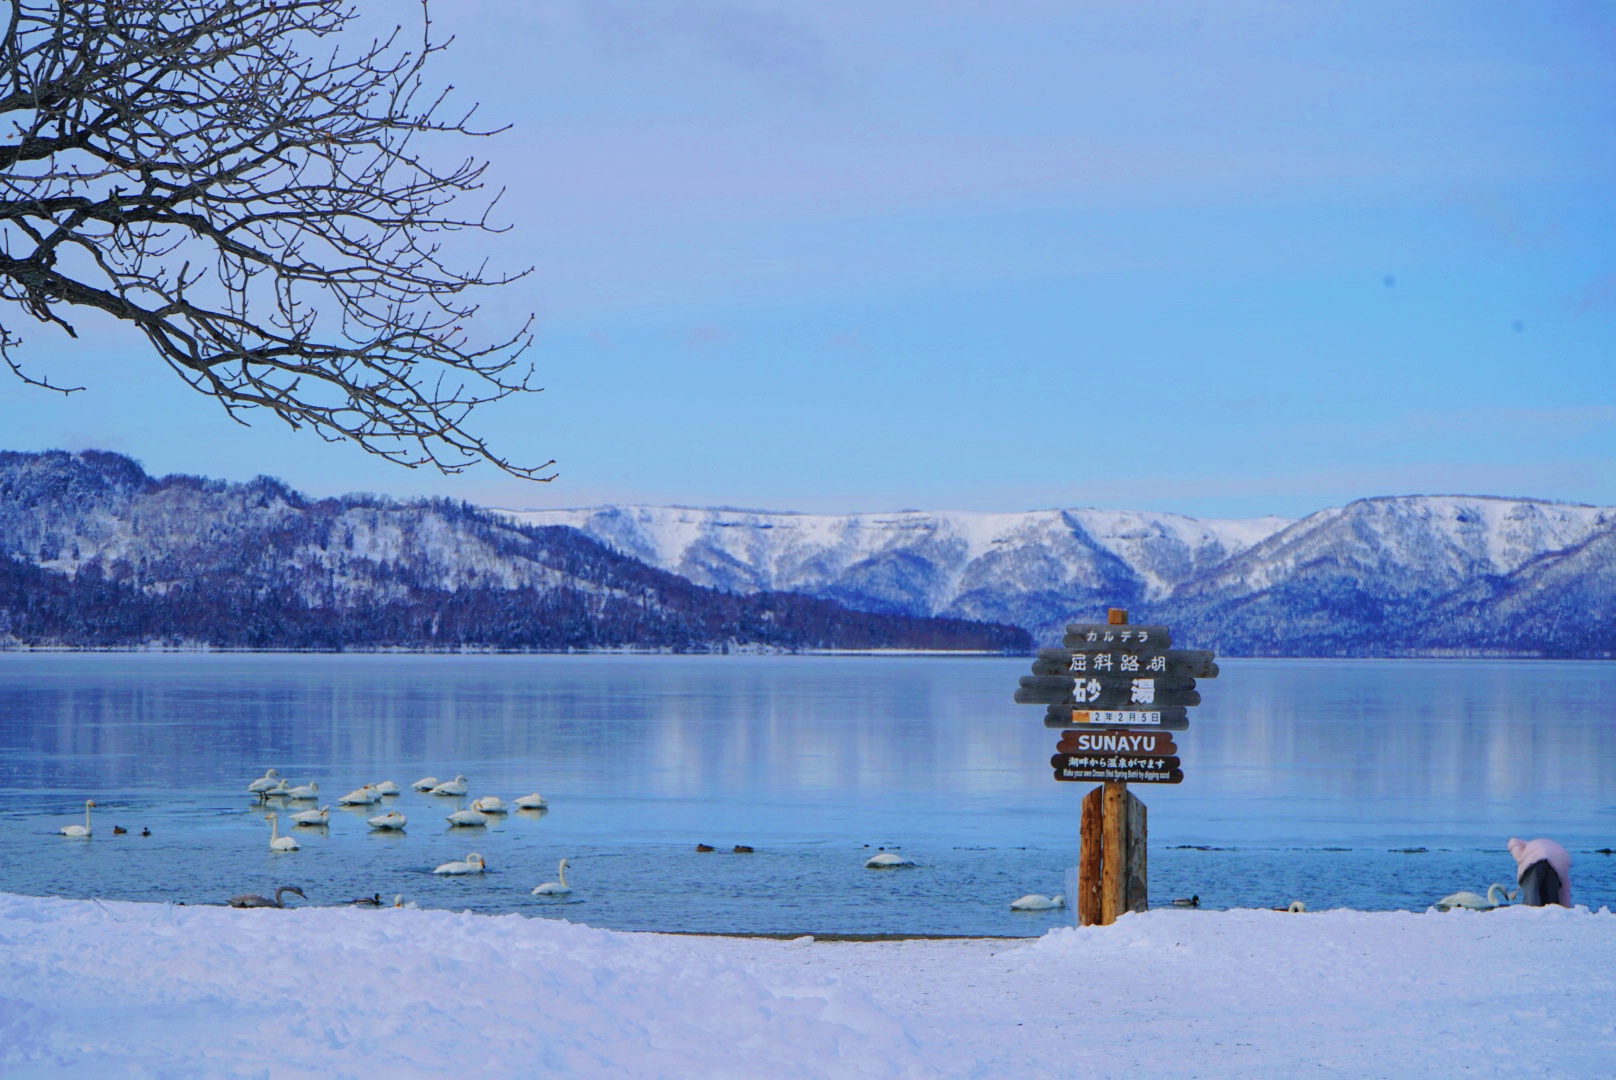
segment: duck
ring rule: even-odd
[[[1171,901],[1169,906],[1183,908],[1199,908],[1199,898],[1197,893],[1188,898],[1178,898]]]
[[[515,807],[522,810],[541,810],[547,808],[547,802],[543,796],[537,793],[531,793],[514,800]]]
[[[498,796],[485,796],[474,800],[471,804],[471,809],[484,814],[503,814],[507,812],[507,807]]]
[[[468,855],[464,861],[444,863],[433,869],[433,874],[448,875],[462,875],[478,873],[483,873],[486,869],[485,859],[479,854],[473,853]]]
[[[869,858],[864,865],[870,869],[883,869],[912,866],[914,865],[913,860],[901,855],[883,851]]]
[[[380,907],[382,902],[379,892],[369,897],[361,897],[350,900],[349,903],[352,906],[367,907]]]
[[[300,844],[291,836],[280,836],[278,832],[278,814],[270,812],[267,816],[272,829],[272,835],[269,842],[269,846],[272,851],[283,852],[290,852],[299,850]]]
[[[570,894],[572,890],[565,877],[565,871],[569,863],[566,858],[562,858],[559,863],[558,870],[558,881],[545,883],[535,887],[530,895],[563,895]]]
[[[318,798],[319,786],[317,782],[310,782],[309,784],[292,787],[285,795],[293,801],[311,801]]]
[[[115,825],[113,829],[113,835],[123,835],[127,834],[128,830],[120,825]]]
[[[714,847],[705,843],[697,843],[695,850],[700,853],[708,853],[716,851]]]
[[[270,767],[262,778],[250,782],[247,788],[248,793],[255,794],[261,794],[276,786],[280,775],[276,769]]]
[[[444,796],[465,796],[468,786],[465,775],[457,775],[453,780],[440,783],[430,789],[429,794]]]
[[[1020,911],[1041,911],[1064,908],[1066,904],[1064,894],[1058,894],[1052,898],[1042,894],[1029,894],[1011,902],[1010,909]]]
[[[733,849],[733,853],[744,854],[754,853],[754,848],[748,845],[736,844]]]
[[[1443,911],[1447,911],[1457,907],[1473,910],[1490,910],[1496,907],[1505,905],[1516,898],[1518,891],[1507,891],[1504,886],[1498,883],[1494,883],[1489,886],[1485,897],[1469,891],[1460,891],[1438,900],[1434,906]]]
[[[405,815],[397,811],[391,811],[385,814],[368,819],[367,823],[372,829],[383,830],[403,830],[408,822]]]
[[[488,817],[478,811],[464,808],[449,815],[445,819],[454,827],[482,827],[488,824]]]
[[[415,782],[411,785],[412,789],[419,792],[428,792],[433,788],[437,786],[439,782],[438,778],[434,776],[427,776]]]
[[[237,908],[284,908],[283,895],[289,892],[306,899],[305,895],[299,886],[282,886],[276,889],[274,899],[258,894],[243,894],[232,897],[227,901],[230,907]]]
[[[316,810],[306,810],[291,814],[289,820],[296,826],[324,826],[329,824],[329,804]]]
[[[401,789],[394,781],[387,780],[373,786],[377,793],[383,796],[396,796],[401,794]]]
[[[144,837],[148,837],[152,835],[148,827],[143,827],[141,831],[140,835]]]
[[[339,798],[339,805],[351,806],[356,805],[372,805],[380,800],[380,796],[375,787],[368,784]]]
[[[82,838],[87,838],[92,835],[91,818],[91,811],[96,805],[93,799],[87,799],[85,803],[85,822],[82,826],[75,824],[63,827],[59,830],[60,834],[67,837]]]

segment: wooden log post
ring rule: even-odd
[[[1077,900],[1079,925],[1110,925],[1123,912],[1148,909],[1147,844],[1147,818],[1144,804],[1128,791],[1126,782],[1108,782],[1088,793],[1083,800],[1080,833],[1079,891]],[[1127,612],[1121,609],[1109,609],[1108,625],[1127,625]]]
[[[1101,921],[1101,878],[1103,843],[1101,832],[1102,808],[1102,787],[1095,787],[1082,799],[1079,872],[1079,892],[1076,900],[1080,926],[1098,925]]]

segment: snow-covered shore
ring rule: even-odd
[[[1616,918],[1606,911],[1513,908],[1487,913],[1162,911],[1126,916],[1113,927],[1055,931],[1040,939],[824,943],[620,933],[544,919],[388,909],[243,910],[50,899],[0,894],[0,1077],[469,1075],[474,1076],[767,1077],[1133,1075],[1204,1076],[1609,1075],[1616,1060]]]

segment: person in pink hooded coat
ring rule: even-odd
[[[1541,838],[1528,841],[1511,838],[1506,845],[1518,864],[1517,882],[1522,886],[1522,903],[1531,906],[1544,906],[1554,902],[1566,907],[1571,907],[1570,867],[1571,855],[1563,846],[1551,840]]]

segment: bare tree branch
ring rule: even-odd
[[[419,43],[409,46],[401,30],[345,51],[337,42],[358,16],[345,0],[14,0],[0,37],[0,298],[76,337],[67,313],[78,307],[108,315],[139,330],[161,358],[193,388],[217,399],[236,420],[259,408],[332,441],[348,440],[398,464],[457,472],[484,460],[516,476],[542,480],[553,462],[523,467],[500,456],[465,425],[476,407],[536,389],[521,358],[532,342],[531,317],[511,335],[481,344],[470,336],[477,290],[524,277],[453,269],[444,248],[453,234],[502,231],[489,219],[497,194],[465,217],[452,210],[482,192],[485,164],[471,157],[440,168],[418,146],[445,136],[489,136],[424,80],[427,61],[440,50],[423,0]],[[23,371],[17,336],[0,325],[0,358],[27,383],[71,392]]]

